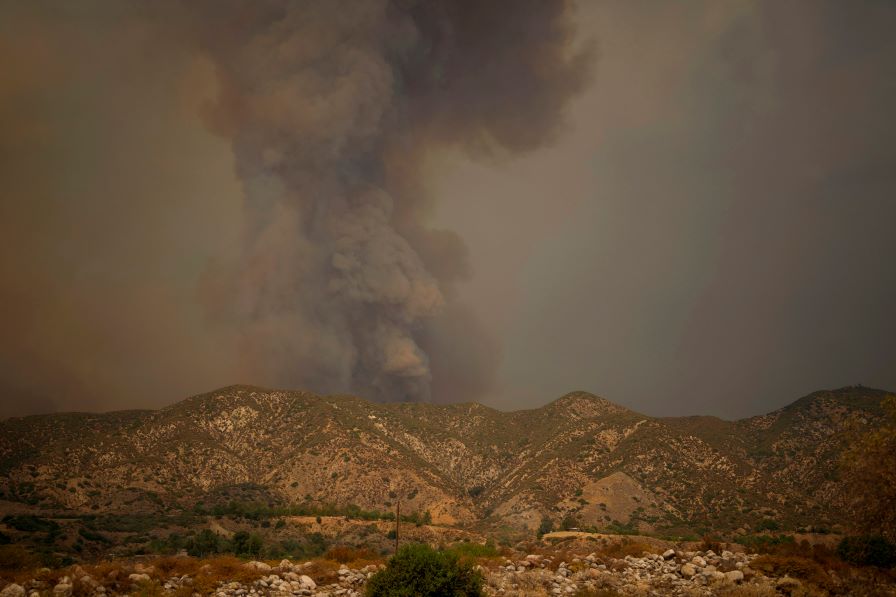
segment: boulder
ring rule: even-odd
[[[690,563],[686,563],[681,566],[680,573],[685,578],[690,578],[694,576],[697,572],[695,566]]]
[[[53,592],[54,597],[69,597],[72,595],[73,587],[70,582],[60,582],[54,587]],[[68,580],[67,577],[63,580]]]
[[[6,586],[0,593],[0,597],[25,597],[25,588],[15,583],[13,583]]]
[[[128,578],[131,582],[135,584],[144,582],[148,582],[151,580],[149,575],[145,573],[131,573]]]
[[[260,572],[268,573],[272,570],[271,566],[263,562],[257,561],[251,561],[244,564],[244,567],[256,570]]]
[[[707,564],[706,560],[703,557],[699,556],[694,556],[691,561],[692,564],[701,568],[706,566]]]
[[[675,553],[674,549],[668,549],[662,554],[662,558],[666,560],[671,559],[675,556]]]
[[[307,589],[314,590],[317,586],[313,579],[306,575],[301,575],[299,581],[303,588]]]
[[[718,581],[726,579],[726,575],[723,573],[716,570],[712,571],[704,574],[707,579],[713,581]]]
[[[743,573],[739,570],[731,570],[733,571],[725,572],[725,576],[729,581],[734,582],[738,582],[743,581],[744,577]]]

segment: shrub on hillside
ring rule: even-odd
[[[459,560],[455,554],[435,550],[425,545],[411,544],[400,548],[397,554],[390,559],[385,569],[372,576],[367,584],[366,593],[368,597],[421,597],[434,596],[479,597],[483,595],[481,575],[468,564]]]
[[[856,565],[865,565],[889,568],[896,565],[896,544],[880,536],[858,536],[843,538],[838,545],[837,554],[843,560]]]

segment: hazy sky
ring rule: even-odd
[[[0,286],[4,340],[0,346],[0,416],[57,410],[155,407],[229,383],[248,383],[412,397],[422,382],[431,400],[481,401],[503,409],[535,407],[573,389],[588,390],[649,415],[712,414],[730,418],[766,412],[816,389],[856,384],[896,389],[896,42],[896,5],[889,2],[583,2],[564,16],[577,29],[574,42],[542,16],[466,14],[476,3],[446,2],[446,14],[415,16],[420,31],[396,46],[393,17],[374,12],[352,19],[296,9],[291,27],[332,35],[332,27],[364,30],[363,42],[329,51],[294,44],[291,31],[259,29],[268,13],[239,30],[230,22],[195,43],[196,16],[178,13],[176,26],[136,2],[86,2],[64,12],[54,2],[0,2]],[[341,224],[358,218],[361,203],[391,221],[358,257],[378,274],[344,279],[358,293],[317,301],[320,262],[340,269],[348,237]],[[288,51],[339,58],[338,83],[293,78],[291,57],[263,52],[273,36]],[[450,48],[438,69],[417,57],[429,23],[450,23],[468,48]],[[278,199],[315,189],[300,206],[345,204],[327,226],[314,228],[307,213]],[[370,169],[386,199],[351,181]],[[353,163],[351,177],[324,178],[316,172],[342,168]],[[398,54],[402,77],[382,77]],[[396,299],[393,269],[400,265],[403,290]],[[571,62],[564,65],[553,52],[567,44]],[[348,80],[364,101],[344,100]],[[444,86],[433,94],[423,85],[433,76]],[[363,149],[333,149],[335,137]],[[315,148],[314,159],[294,156],[304,147]],[[529,54],[512,50],[528,35]],[[540,3],[509,2],[519,12]],[[498,149],[475,147],[486,135]]]

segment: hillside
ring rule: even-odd
[[[836,463],[851,425],[875,425],[885,392],[861,387],[817,392],[767,415],[731,422],[710,417],[650,418],[583,391],[569,394],[538,409],[502,413],[478,404],[373,403],[349,396],[327,396],[235,386],[190,398],[161,410],[99,414],[69,413],[8,419],[0,423],[0,504],[2,511],[106,514],[193,511],[240,502],[345,506],[353,504],[368,510],[390,511],[400,499],[403,513],[429,513],[435,523],[480,528],[537,528],[544,517],[602,529],[635,529],[671,534],[694,534],[706,529],[731,532],[777,527],[834,526],[840,497]]]

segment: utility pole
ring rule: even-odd
[[[400,515],[400,497],[396,504],[396,509],[395,532],[395,554],[397,554],[399,543],[399,537]]]

